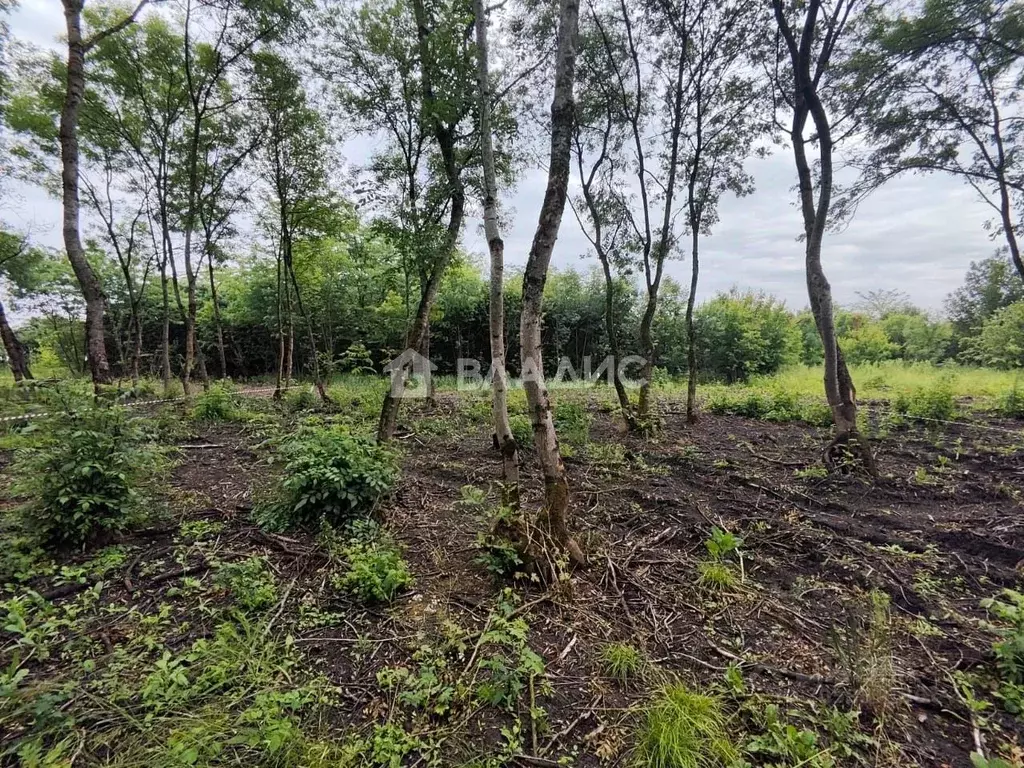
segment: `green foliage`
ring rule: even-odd
[[[965,356],[979,364],[1005,369],[1012,369],[1024,367],[1024,301],[1019,301],[998,310],[984,322],[979,335],[974,341]]]
[[[1016,384],[1006,393],[998,399],[996,407],[996,412],[1007,418],[1024,419],[1024,393]]]
[[[1009,589],[1004,589],[999,598],[987,598],[980,604],[1001,622],[987,626],[1001,638],[993,646],[999,678],[999,696],[1008,712],[1024,716],[1024,593]]]
[[[799,346],[799,334],[783,304],[772,297],[762,294],[732,292],[719,295],[699,307],[694,318],[698,347],[699,370],[712,377],[730,382],[744,381],[751,376],[773,373],[788,363],[796,362]]]
[[[818,735],[813,731],[799,728],[782,720],[777,706],[769,703],[763,710],[760,725],[764,731],[749,742],[746,747],[747,752],[760,758],[758,764],[768,768],[786,768],[790,766],[801,766],[801,768],[833,768],[835,762],[828,750],[822,748],[818,741]]]
[[[20,516],[27,530],[47,546],[79,546],[102,534],[122,531],[145,517],[151,491],[164,466],[163,452],[151,443],[141,420],[131,419],[119,407],[102,407],[56,416],[41,423],[32,445],[18,452],[12,471],[14,495],[28,500],[20,508]]]
[[[706,589],[718,591],[733,587],[736,583],[736,576],[734,570],[728,564],[712,560],[713,561],[703,561],[698,564],[698,584]]]
[[[303,386],[288,391],[285,397],[285,405],[290,412],[295,413],[312,409],[316,407],[318,403],[317,396],[312,387]]]
[[[195,403],[192,410],[192,418],[197,421],[207,422],[226,421],[234,420],[237,416],[237,408],[234,395],[226,386],[219,384],[213,384],[195,398]]]
[[[257,519],[261,525],[276,531],[296,527],[317,528],[322,520],[331,525],[339,525],[359,517],[367,516],[383,496],[392,490],[398,478],[397,457],[393,452],[365,437],[355,436],[337,428],[315,427],[302,428],[282,444],[280,452],[284,459],[283,476],[276,493],[257,508]]]
[[[601,648],[599,657],[604,674],[617,680],[624,685],[637,678],[642,676],[647,669],[648,661],[645,655],[633,645],[626,643],[608,643]]]
[[[236,603],[245,611],[258,612],[270,608],[277,600],[277,592],[275,579],[265,559],[260,557],[251,557],[240,562],[225,564],[218,569],[216,576],[217,583],[226,588]]]
[[[592,417],[584,403],[569,401],[563,401],[556,404],[554,408],[554,420],[556,429],[560,439],[581,447],[589,442],[589,433]]]
[[[730,532],[714,526],[711,531],[711,535],[705,542],[705,547],[714,560],[721,560],[733,554],[738,554],[739,550],[743,543],[743,539]]]
[[[519,414],[512,414],[509,418],[509,425],[513,436],[520,451],[529,450],[533,447],[533,429],[530,419],[526,416]]]
[[[918,389],[910,393],[902,393],[896,397],[892,404],[893,411],[900,415],[918,419],[927,420],[947,421],[956,418],[958,410],[952,387],[948,380],[942,379],[930,386]]]
[[[711,391],[706,402],[706,408],[713,413],[739,416],[777,422],[801,421],[818,426],[826,426],[831,424],[831,412],[826,404],[821,402],[821,398],[801,398],[779,386],[739,386],[726,388],[717,388]]]
[[[645,768],[716,768],[733,765],[739,760],[739,753],[729,736],[729,723],[717,698],[695,692],[682,683],[672,683],[659,690],[644,708],[643,717],[637,736],[636,764]]]
[[[411,585],[413,580],[407,564],[393,538],[385,531],[371,521],[365,521],[360,524],[353,524],[351,540],[342,550],[348,564],[348,570],[334,581],[335,586],[351,593],[364,603],[392,601],[397,594]]]

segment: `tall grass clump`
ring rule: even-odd
[[[322,523],[337,526],[357,518],[368,516],[382,497],[391,491],[398,479],[397,455],[367,437],[353,435],[340,429],[314,426],[302,428],[280,446],[280,454],[284,464],[281,482],[268,499],[257,508],[257,520],[266,528],[277,530],[300,527],[315,528]]]
[[[638,735],[635,757],[635,765],[647,768],[720,768],[738,763],[739,753],[729,736],[727,719],[717,698],[695,692],[682,683],[676,682],[662,688],[646,708]]]
[[[18,509],[24,527],[44,545],[56,547],[78,547],[105,533],[117,533],[145,518],[154,486],[165,464],[163,451],[149,440],[149,433],[138,419],[130,419],[120,407],[103,407],[62,414],[42,422],[31,444],[17,453],[12,470],[14,495],[28,500]]]

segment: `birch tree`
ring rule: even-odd
[[[492,389],[492,418],[495,438],[501,457],[504,501],[511,506],[518,507],[519,497],[519,466],[518,447],[511,431],[507,399],[507,378],[505,365],[504,302],[504,244],[499,230],[498,213],[498,185],[493,144],[491,117],[491,78],[489,70],[488,18],[484,0],[474,0],[474,20],[476,32],[477,54],[478,105],[477,109],[483,177],[483,214],[485,233],[490,255],[489,317]]]
[[[571,535],[568,526],[569,488],[556,434],[550,400],[544,377],[542,346],[542,317],[543,295],[551,258],[566,203],[571,172],[571,155],[574,118],[574,91],[578,40],[579,0],[560,0],[556,51],[554,63],[554,92],[550,112],[551,124],[550,153],[546,188],[523,279],[523,306],[520,325],[520,348],[524,388],[530,413],[536,451],[543,476],[545,501],[537,526],[547,542],[566,553],[573,562],[584,564],[585,555]]]

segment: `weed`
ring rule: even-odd
[[[739,752],[729,737],[728,723],[717,698],[695,692],[682,683],[677,682],[666,686],[656,693],[654,698],[645,708],[637,739],[636,757],[637,764],[651,768],[715,768],[732,765],[739,760]]]
[[[216,574],[216,582],[227,590],[238,605],[245,611],[260,612],[270,607],[277,601],[277,592],[275,580],[265,559],[260,557],[251,557],[243,561],[221,565]]]
[[[999,686],[998,695],[1007,711],[1017,715],[1024,713],[1024,593],[1009,589],[1004,589],[999,598],[986,598],[981,605],[999,620],[1000,624],[987,623],[987,628],[996,633],[1000,639],[993,646],[999,678]]]
[[[710,537],[705,542],[705,546],[711,556],[716,560],[722,560],[734,553],[739,555],[741,547],[743,543],[743,539],[735,535],[716,526],[713,526]]]
[[[902,393],[895,398],[892,404],[892,408],[897,414],[915,419],[942,421],[947,421],[954,418],[957,414],[957,406],[952,385],[948,379],[941,379],[929,386],[921,388],[909,393]]]
[[[231,421],[237,418],[238,413],[234,394],[223,385],[219,384],[214,384],[196,397],[191,416],[194,420],[204,422]]]
[[[632,644],[615,642],[604,645],[600,652],[601,665],[605,675],[615,679],[624,685],[637,678],[642,677],[646,670],[648,662],[646,656]]]
[[[318,404],[318,398],[312,387],[299,387],[288,391],[285,397],[285,406],[289,412],[294,413],[315,409]]]
[[[823,467],[815,466],[803,469],[795,470],[793,474],[795,478],[806,481],[817,480],[823,480],[828,478],[829,474],[828,470]]]
[[[512,435],[520,451],[529,449],[533,444],[533,429],[530,419],[526,416],[519,414],[514,414],[509,417],[509,424]]]
[[[1021,390],[1015,381],[1014,386],[1007,392],[999,398],[996,404],[996,412],[1003,417],[1017,419],[1024,419],[1024,390]]]
[[[149,441],[138,420],[130,420],[121,408],[103,407],[55,417],[43,426],[34,445],[19,452],[13,468],[15,495],[29,499],[20,509],[24,527],[44,545],[61,546],[79,546],[103,533],[119,532],[146,517],[147,492],[160,476],[165,464],[162,451]]]
[[[560,438],[573,445],[580,446],[586,445],[589,441],[589,436],[591,417],[584,404],[569,401],[558,403],[554,409],[554,418],[556,429]]]
[[[854,702],[881,720],[888,712],[892,702],[892,693],[895,686],[895,673],[892,645],[892,622],[889,596],[878,590],[873,590],[865,595],[858,596],[848,607],[845,624],[834,636],[834,646],[841,668],[845,670],[852,693]]]
[[[698,564],[698,576],[697,583],[704,588],[715,591],[720,591],[734,587],[736,583],[736,576],[733,570],[728,564],[711,560],[713,561],[704,561]]]
[[[392,537],[385,531],[369,521],[364,521],[362,525],[353,525],[353,537],[343,551],[348,563],[348,570],[334,581],[335,586],[351,593],[363,602],[390,602],[397,594],[412,584],[412,577],[407,564]]]
[[[800,766],[804,768],[832,768],[834,763],[829,752],[818,744],[818,736],[814,731],[799,728],[793,724],[782,722],[777,705],[769,704],[764,709],[761,717],[763,732],[750,741],[745,748],[750,754],[769,759],[768,766]]]
[[[284,477],[276,494],[257,507],[257,519],[261,525],[276,531],[294,527],[315,527],[322,521],[335,525],[368,515],[383,495],[391,491],[398,478],[396,454],[366,438],[352,435],[340,430],[321,427],[306,427],[282,446],[281,452],[285,458]]]

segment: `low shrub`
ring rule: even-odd
[[[197,396],[192,411],[192,418],[197,421],[211,422],[220,421],[231,421],[237,417],[237,409],[233,393],[221,384],[214,384]]]
[[[695,692],[684,684],[678,682],[667,685],[658,692],[646,708],[638,735],[636,754],[638,764],[651,768],[707,768],[735,765],[740,759],[739,751],[730,739],[727,719],[717,698]]]
[[[929,386],[920,388],[910,392],[899,393],[892,403],[892,410],[899,415],[913,419],[946,421],[955,418],[958,410],[951,382],[947,379],[943,379]]]
[[[283,443],[280,450],[285,462],[280,485],[269,499],[257,507],[257,520],[263,526],[274,531],[297,527],[317,528],[323,522],[336,526],[357,518],[368,516],[382,497],[393,489],[399,474],[396,454],[365,437],[352,435],[342,430],[315,426],[301,428],[297,434]]]
[[[575,402],[561,402],[554,407],[554,420],[556,429],[560,438],[577,445],[585,445],[589,440],[590,427],[592,418],[584,404]]]
[[[520,451],[529,450],[533,445],[533,430],[531,421],[527,416],[516,414],[510,416],[509,421],[510,429]]]
[[[361,525],[352,526],[353,536],[342,551],[348,563],[348,570],[334,581],[335,586],[351,593],[364,603],[389,602],[400,592],[412,584],[412,577],[407,564],[393,538],[378,526],[368,521],[363,521]]]
[[[237,604],[245,611],[258,612],[270,608],[277,600],[277,590],[275,580],[265,559],[258,557],[251,557],[240,562],[224,564],[219,569],[216,576],[216,581],[229,592]]]
[[[285,400],[286,408],[291,412],[298,412],[315,408],[318,402],[317,397],[312,387],[299,387],[288,391]]]
[[[988,628],[996,633],[999,639],[993,646],[999,677],[999,686],[998,695],[1002,700],[1007,711],[1019,715],[1024,714],[1024,593],[1006,589],[999,596],[1003,599],[991,598],[982,601],[982,607],[986,609],[999,620],[1000,624],[987,624]]]
[[[1024,419],[1024,392],[1015,385],[1011,389],[998,399],[996,406],[996,410],[999,415],[1009,418],[1020,419]]]
[[[150,442],[140,420],[129,419],[125,411],[117,407],[103,407],[60,415],[41,423],[32,445],[19,451],[14,462],[12,489],[15,495],[29,500],[19,509],[26,530],[47,546],[81,546],[101,534],[122,531],[145,518],[149,489],[160,476],[164,463],[163,451]]]

